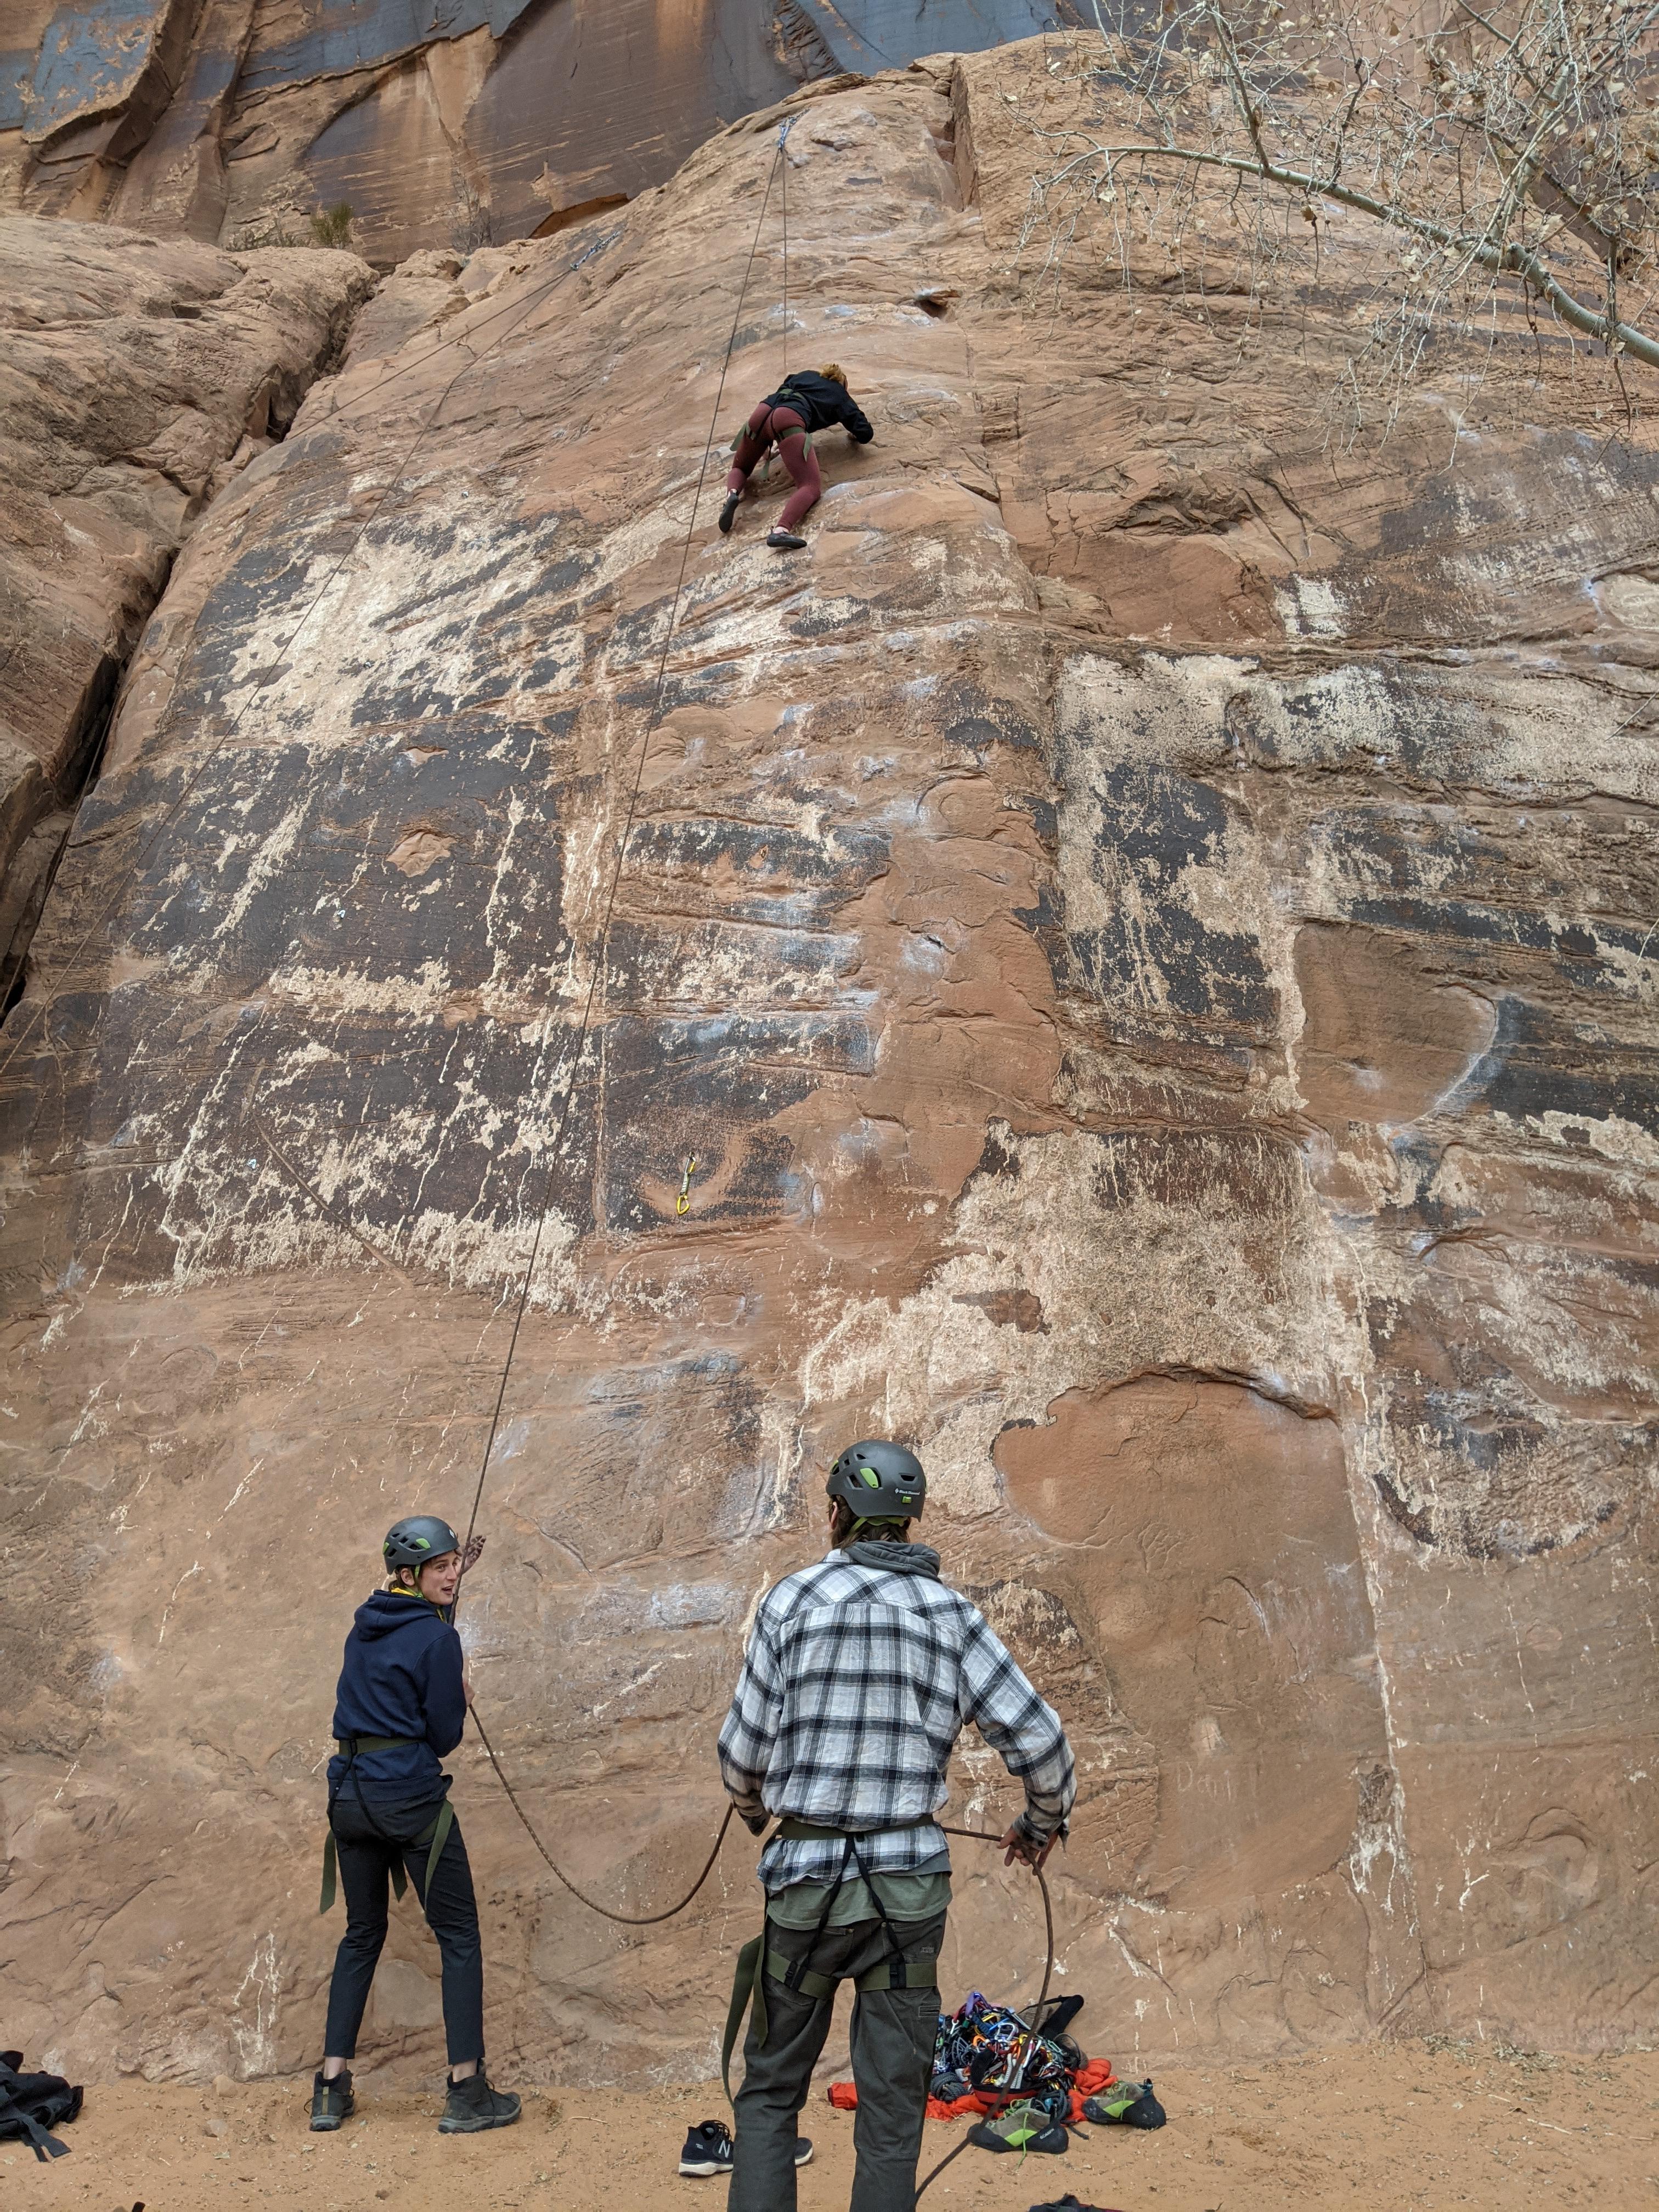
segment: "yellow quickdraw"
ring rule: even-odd
[[[696,1164],[696,1156],[692,1154],[688,1156],[684,1167],[681,1189],[677,1202],[677,1215],[684,1217],[690,1211],[691,1178]]]

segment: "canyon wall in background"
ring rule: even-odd
[[[360,246],[382,267],[422,248],[474,247],[562,228],[579,213],[661,182],[710,131],[816,79],[902,67],[924,53],[996,46],[1077,18],[1067,0],[12,0],[0,52],[0,208],[118,222],[234,246],[265,242],[273,228],[300,227],[317,205],[351,204]]]

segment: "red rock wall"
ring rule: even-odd
[[[0,472],[9,488],[0,561],[0,997],[9,999],[75,804],[101,744],[120,678],[182,543],[212,496],[286,428],[319,368],[337,364],[355,311],[374,289],[373,272],[350,254],[316,251],[231,257],[183,240],[164,241],[115,229],[0,216],[0,292],[7,356],[0,373]]]
[[[463,1619],[484,1714],[568,1871],[637,1911],[690,1879],[720,1809],[711,1749],[756,1595],[814,1550],[829,1455],[872,1429],[914,1436],[934,1477],[928,1532],[1068,1718],[1084,1787],[1055,1890],[1064,1986],[1086,1991],[1085,2040],[1124,2063],[1180,2048],[1276,2052],[1400,2030],[1606,2048],[1639,2035],[1651,1975],[1655,775],[1646,727],[1650,447],[1608,443],[1594,384],[1491,364],[1453,472],[1439,386],[1423,391],[1382,452],[1334,453],[1316,419],[1348,302],[1338,240],[1325,302],[1218,331],[1153,289],[1022,295],[1009,270],[1030,173],[1006,93],[1041,96],[1042,52],[1023,48],[800,100],[790,148],[791,362],[838,357],[878,428],[866,451],[821,441],[829,490],[797,560],[764,549],[773,484],[719,538],[706,489],[568,1129],[552,1147],[735,301],[775,139],[768,117],[732,129],[626,212],[451,272],[422,266],[337,378],[209,512],[147,633],[42,933],[38,994],[113,896],[113,919],[48,1006],[13,1013],[6,1091],[9,1595],[3,1632],[12,2033],[88,2073],[298,2069],[313,2060],[332,1934],[312,1906],[337,1645],[387,1520],[417,1504],[465,1517],[546,1176],[553,1205],[483,1499],[489,1552]],[[594,1918],[552,1884],[470,1749],[456,1790],[485,1905],[491,2056],[517,2076],[643,2081],[708,2072],[730,1959],[757,1911],[745,1845],[685,1918],[641,1938]],[[961,1845],[945,1991],[1030,1990],[1042,1947],[1030,1886]],[[374,2060],[436,2069],[434,1954],[402,1915],[370,2014]],[[782,368],[776,229],[768,228],[719,419],[723,434]],[[992,1825],[1012,1803],[994,1759],[966,1745],[953,1804]]]
[[[713,131],[814,80],[904,66],[918,56],[1027,38],[1056,20],[1038,0],[447,0],[436,10],[410,0],[93,0],[71,9],[46,0],[15,0],[0,37],[0,209],[103,221],[240,247],[307,237],[312,212],[347,204],[356,215],[352,243],[385,269],[420,251],[470,250],[538,234],[662,181]],[[1079,21],[1072,0],[1060,0],[1059,20]]]

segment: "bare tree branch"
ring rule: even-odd
[[[1339,378],[1344,411],[1377,419],[1366,395],[1390,392],[1389,416],[1436,332],[1462,335],[1490,358],[1504,334],[1502,297],[1512,286],[1536,345],[1540,304],[1565,335],[1601,341],[1623,409],[1626,362],[1659,366],[1659,0],[1443,0],[1443,17],[1406,31],[1358,0],[1160,0],[1158,15],[1097,9],[1102,37],[1079,32],[1048,46],[1033,98],[1006,91],[1011,119],[1030,134],[1036,161],[1015,259],[1055,295],[1097,256],[1127,290],[1149,282],[1209,319],[1218,289],[1265,307],[1275,297],[1307,300],[1339,271],[1354,349]],[[1321,207],[1358,214],[1376,228],[1374,248],[1351,223],[1333,264]]]
[[[1127,145],[1097,149],[1107,157],[1133,155],[1169,159],[1256,176],[1285,188],[1333,199],[1393,227],[1467,253],[1471,259],[1497,274],[1516,275],[1566,322],[1586,335],[1609,342],[1650,366],[1659,367],[1659,343],[1632,326],[1586,306],[1565,290],[1535,255],[1513,240],[1501,246],[1466,236],[1350,187],[1274,164],[1184,148]]]

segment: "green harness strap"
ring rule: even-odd
[[[781,1954],[768,1949],[764,1932],[743,1946],[738,1955],[731,2000],[722,2043],[722,2081],[729,2104],[734,2103],[730,2084],[730,2065],[744,2017],[752,2002],[754,2033],[757,2049],[765,2047],[769,2025],[763,1983],[765,1974],[785,1984],[795,1963]],[[855,1986],[860,1991],[937,1987],[937,1953],[903,1961],[884,1961],[856,1978]],[[815,2002],[834,1995],[839,1979],[810,1969],[799,1974],[792,1987]]]
[[[768,482],[774,457],[778,449],[773,446],[769,446],[757,465],[758,472],[757,482],[763,485]],[[805,434],[805,453],[810,455],[814,450],[814,433],[807,430]],[[732,436],[726,449],[734,454],[744,433],[741,431]]]
[[[765,2047],[769,2026],[764,1986],[766,1974],[815,2002],[833,1996],[840,1979],[803,1967],[783,1954],[767,1948],[768,1923],[763,1923],[762,1934],[744,1945],[738,1953],[722,2045],[722,2081],[729,2104],[733,2103],[729,2075],[731,2060],[744,2017],[752,2002],[754,2031],[757,2049]],[[937,1987],[937,1953],[905,1960],[894,1956],[855,1979],[858,1990]],[[786,1840],[848,1840],[846,1831],[793,1817],[782,1819],[774,1834]],[[917,1827],[933,1820],[931,1812],[896,1826]],[[871,1881],[866,1883],[878,1912],[886,1917]],[[821,1923],[806,1954],[809,1958],[824,1924]]]
[[[757,2045],[763,2048],[769,2027],[760,1962],[765,1946],[764,1928],[762,1934],[744,1945],[738,1954],[732,1995],[722,2042],[722,2081],[729,2106],[734,2104],[730,2081],[730,2063],[744,2018],[752,2000],[754,2027]]]
[[[455,1819],[452,1802],[446,1797],[435,1818],[406,1848],[428,1847],[424,1881],[422,1886],[422,1901],[423,1905]],[[335,1838],[331,1826],[325,1841],[319,1915],[326,1915],[335,1901],[337,1892],[337,1854]],[[349,1740],[337,1740],[340,1749],[350,1761],[360,1753],[402,1747],[421,1740],[361,1736]],[[395,1896],[400,1902],[406,1892],[407,1881],[401,1855],[392,1862],[391,1875]]]

